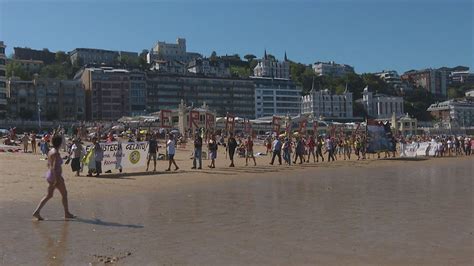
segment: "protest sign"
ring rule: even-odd
[[[415,158],[417,155],[418,145],[419,147],[418,143],[412,143],[408,144],[401,144],[400,158],[401,157]]]
[[[146,163],[148,151],[148,142],[128,142],[124,143],[118,142],[112,142],[108,143],[100,143],[100,147],[103,149],[102,172],[110,171],[118,169],[124,169],[138,167],[144,167]],[[91,145],[85,148],[88,153],[93,146]],[[87,165],[84,166],[87,168]]]

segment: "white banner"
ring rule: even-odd
[[[430,142],[430,146],[428,151],[428,155],[431,156],[435,156],[435,154],[438,148],[438,143],[436,142]]]
[[[401,148],[400,157],[404,157],[415,158],[417,155],[418,143],[414,142],[415,143],[407,144],[401,144]]]
[[[421,142],[418,147],[416,151],[416,155],[419,156],[428,156],[428,152],[430,147],[430,143],[428,142]]]
[[[147,158],[148,150],[148,142],[134,142],[128,143],[113,142],[109,143],[99,143],[103,151],[102,172],[110,171],[118,169],[123,169],[137,167],[145,167]],[[92,148],[92,144],[85,149],[88,151]],[[84,166],[87,167],[87,164]]]
[[[122,150],[124,155],[122,157],[121,164],[122,168],[145,167],[148,153],[148,146],[149,146],[148,142],[135,142],[131,143],[122,143]]]
[[[416,153],[417,156],[434,156],[436,151],[438,147],[436,146],[438,146],[436,142],[421,142],[423,143],[419,143],[419,146]]]

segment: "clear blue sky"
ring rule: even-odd
[[[281,59],[286,50],[290,59],[308,64],[317,61],[333,60],[337,62],[353,65],[358,73],[379,71],[385,69],[394,69],[401,72],[411,69],[431,67],[466,65],[474,69],[473,42],[473,17],[474,9],[472,0],[332,0],[309,1],[303,0],[271,1],[267,0],[175,1],[131,1],[85,1],[69,0],[44,1],[0,0],[0,39],[8,45],[7,53],[11,53],[14,46],[70,51],[77,47],[85,47],[132,51],[149,50],[156,41],[175,42],[177,37],[186,37],[188,51],[199,52],[207,56],[214,50],[219,54],[254,54],[260,57],[264,49]]]

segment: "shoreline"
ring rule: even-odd
[[[68,187],[71,209],[78,219],[70,221],[63,221],[59,192],[45,207],[43,214],[47,221],[33,222],[30,215],[46,188],[46,181],[38,175],[39,170],[45,170],[45,161],[17,160],[33,156],[15,154],[7,160],[11,154],[0,154],[2,178],[0,184],[0,214],[3,218],[0,229],[4,233],[0,246],[4,265],[25,264],[85,264],[100,265],[107,261],[124,265],[169,264],[219,265],[231,263],[241,265],[309,264],[338,265],[407,265],[469,265],[474,251],[473,238],[473,187],[474,157],[444,158],[414,161],[379,159],[328,162],[289,167],[268,165],[268,156],[257,159],[257,167],[243,167],[240,157],[236,168],[228,168],[221,158],[215,169],[193,170],[183,167],[192,161],[183,156],[179,157],[178,165],[184,170],[169,174],[161,171],[156,174],[126,173],[119,178],[73,177],[68,168],[63,169]],[[158,165],[163,170],[164,161]]]

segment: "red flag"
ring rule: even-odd
[[[356,136],[360,127],[360,123],[358,123],[356,128],[352,135],[355,136]]]
[[[189,120],[189,126],[192,130],[193,126],[197,128],[199,127],[198,125],[199,119],[199,115],[200,115],[198,111],[190,111]]]
[[[213,114],[211,113],[206,113],[206,129],[214,129],[215,123],[215,118]]]
[[[228,113],[227,112],[226,121],[226,131],[229,132],[233,133],[235,128],[235,117],[232,115]]]
[[[161,128],[171,128],[172,126],[172,122],[171,115],[172,111],[170,110],[161,110],[160,115],[161,124]]]
[[[278,136],[280,133],[280,122],[281,118],[276,116],[273,116],[272,122],[272,126],[273,132],[275,132]]]
[[[313,131],[315,136],[316,136],[320,135],[318,133],[318,121],[314,120],[313,121]]]
[[[305,119],[301,121],[300,122],[299,129],[299,133],[301,134],[305,133],[303,134],[306,134],[306,130],[307,120]]]

